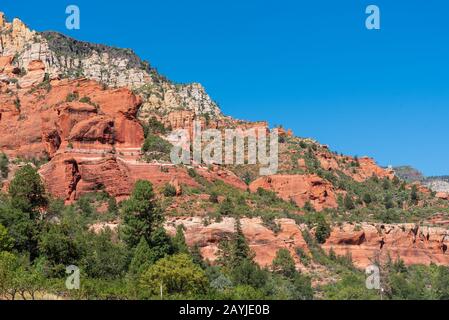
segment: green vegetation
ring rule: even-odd
[[[0,174],[3,179],[7,178],[9,173],[9,160],[6,154],[2,153],[0,155]]]
[[[144,144],[141,151],[145,154],[144,158],[148,161],[157,160],[163,160],[168,161],[170,158],[170,153],[172,148],[171,144],[162,138],[156,135],[150,134],[145,140]]]
[[[365,289],[365,273],[353,266],[351,256],[337,256],[332,249],[327,253],[320,246],[330,235],[330,223],[340,220],[339,209],[318,213],[311,209],[301,216],[290,213],[299,208],[278,198],[274,193],[260,189],[255,193],[242,192],[220,182],[208,182],[192,169],[188,172],[201,183],[200,190],[187,189],[187,192],[207,192],[210,197],[209,206],[215,206],[218,215],[236,217],[235,232],[220,243],[217,263],[212,265],[202,259],[197,245],[190,249],[186,243],[183,225],[176,225],[176,235],[170,238],[165,231],[163,209],[156,199],[151,183],[138,180],[129,199],[119,204],[102,190],[86,195],[67,207],[62,201],[49,198],[45,191],[39,175],[33,166],[25,165],[17,171],[10,184],[9,193],[0,196],[0,295],[7,299],[41,299],[46,296],[85,299],[281,299],[305,300],[316,298],[337,299],[449,299],[449,268],[435,265],[406,267],[401,261],[389,261],[382,265],[382,291]],[[280,249],[270,267],[262,268],[254,262],[254,254],[245,239],[240,221],[241,216],[260,216],[265,225],[276,233],[280,230],[275,218],[288,217],[307,225],[314,235],[303,229],[303,237],[310,251]],[[372,178],[367,183],[380,193],[376,195],[364,188],[357,190],[357,184],[346,186],[356,208],[344,210],[355,216],[359,209],[381,208],[395,202],[397,196],[402,193],[405,201],[412,204],[413,190],[401,189],[401,184],[393,181],[388,187],[384,181]],[[65,288],[65,270],[70,264],[80,267],[82,279],[80,290],[70,291]],[[323,277],[322,270],[307,276],[295,269],[297,259],[305,266],[318,266],[332,277],[333,281],[319,284],[312,288],[312,277]],[[395,207],[378,211],[372,219],[389,222],[401,221],[400,209]],[[92,232],[91,224],[116,220],[120,215],[122,223],[118,232],[105,228]],[[107,212],[99,213],[96,208],[101,204],[107,204]],[[173,195],[173,189],[166,186],[163,191],[166,197]],[[269,207],[275,211],[263,210]]]

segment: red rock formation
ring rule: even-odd
[[[210,182],[214,182],[220,180],[227,184],[232,186],[238,189],[247,191],[248,187],[239,177],[232,172],[221,168],[218,166],[212,166],[211,169],[201,166],[196,169],[199,174],[205,178]]]
[[[348,174],[351,176],[357,181],[362,182],[372,177],[372,176],[376,176],[382,179],[384,178],[393,179],[394,177],[394,171],[391,169],[384,169],[378,166],[373,158],[363,157],[359,159],[360,167],[357,169],[355,174]]]
[[[443,192],[438,192],[437,194],[436,192],[436,197],[440,199],[447,200],[449,200],[449,193]]]
[[[383,225],[379,224],[373,225],[364,223],[358,227],[348,224],[333,229],[330,237],[322,247],[327,251],[332,248],[337,255],[345,255],[350,254],[356,266],[360,268],[364,268],[378,260],[385,262],[389,256],[394,260],[398,258],[402,259],[407,265],[418,264],[429,264],[433,262],[437,264],[449,265],[449,252],[447,252],[447,246],[449,242],[447,235],[447,230],[442,228],[422,227],[415,226],[414,224],[392,225]]]
[[[316,210],[320,211],[326,208],[334,208],[338,207],[335,190],[332,184],[316,175],[273,175],[275,176],[264,177],[260,178],[252,183],[250,187],[251,192],[255,192],[260,188],[261,188],[275,192],[278,196],[286,201],[294,201],[301,209],[308,201],[312,204]]]
[[[251,249],[255,254],[255,261],[262,266],[270,266],[275,257],[278,250],[284,248],[289,249],[299,266],[300,261],[296,253],[296,248],[300,248],[308,252],[307,246],[302,236],[301,229],[293,220],[287,219],[281,219],[277,221],[281,227],[281,231],[277,234],[264,226],[262,220],[258,218],[250,219],[241,219],[242,230],[246,238]],[[234,231],[234,218],[225,218],[222,222],[205,225],[200,217],[185,218],[169,219],[166,225],[167,230],[173,235],[176,231],[176,226],[182,224],[185,229],[185,233],[186,241],[189,246],[198,245],[204,258],[212,262],[216,260],[220,242],[228,238]]]

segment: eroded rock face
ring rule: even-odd
[[[282,219],[278,220],[281,230],[277,235],[263,224],[262,220],[258,218],[250,219],[241,219],[242,230],[246,238],[251,249],[255,254],[255,261],[262,266],[270,266],[275,257],[278,250],[285,248],[289,250],[299,266],[300,261],[296,253],[296,248],[300,248],[307,252],[308,250],[306,243],[303,238],[300,227],[292,220],[288,219]],[[201,217],[190,217],[189,218],[169,219],[166,224],[166,228],[170,234],[175,234],[177,225],[183,225],[185,229],[185,233],[186,241],[189,246],[198,245],[204,258],[212,262],[216,261],[219,248],[219,243],[230,237],[234,232],[235,219],[231,218],[224,218],[222,222],[218,223],[213,223],[205,226]]]
[[[388,225],[363,223],[357,226],[348,224],[333,227],[331,236],[322,247],[327,253],[332,249],[337,255],[343,256],[350,255],[355,266],[359,268],[365,268],[377,261],[386,262],[389,256],[394,260],[398,258],[402,259],[406,265],[434,263],[444,265],[449,265],[449,252],[447,252],[449,241],[449,237],[446,229],[433,227],[418,227],[412,224]],[[250,247],[255,254],[255,261],[262,266],[270,266],[275,257],[278,250],[284,248],[289,250],[297,263],[297,268],[302,269],[300,257],[298,257],[296,248],[300,248],[304,253],[309,254],[309,249],[302,235],[302,230],[308,230],[305,225],[297,226],[293,220],[287,219],[276,220],[282,230],[276,234],[265,226],[260,218],[248,219],[241,219],[242,229]],[[234,218],[225,218],[222,222],[205,225],[203,219],[199,217],[187,217],[183,218],[170,218],[166,224],[166,228],[170,234],[175,235],[177,225],[184,225],[186,240],[189,246],[198,245],[204,258],[212,262],[216,261],[219,250],[219,243],[229,238],[234,232]]]
[[[449,253],[447,250],[449,242],[448,232],[445,228],[421,227],[411,224],[391,225],[371,224],[364,223],[357,226],[347,224],[333,229],[330,237],[322,247],[328,252],[331,248],[338,255],[345,255],[350,254],[356,266],[360,268],[364,268],[378,261],[385,262],[389,255],[394,261],[398,258],[402,259],[407,265],[418,264],[428,264],[433,263],[445,265],[449,265]]]
[[[437,192],[436,195],[437,198],[445,200],[449,200],[449,193],[443,192]]]
[[[140,149],[143,142],[143,129],[135,117],[141,101],[127,89],[103,90],[100,84],[87,80],[50,81],[48,89],[38,87],[17,89],[13,95],[5,94],[0,96],[0,131],[2,135],[0,139],[0,149],[12,157],[40,158],[46,155],[52,156],[59,151],[65,151],[68,147],[86,151],[109,152],[115,147],[118,151],[125,151],[129,149]],[[74,101],[65,102],[71,94],[77,97]]]
[[[139,114],[140,120],[146,120],[155,112],[159,114],[166,114],[177,110],[181,107],[198,115],[208,114],[212,118],[221,117],[221,111],[208,95],[201,84],[196,83],[181,85],[176,85],[160,75],[147,63],[141,60],[132,50],[115,48],[79,41],[54,32],[36,32],[31,30],[22,22],[18,19],[14,19],[12,23],[7,22],[4,14],[0,12],[0,56],[15,56],[14,66],[18,68],[27,70],[36,60],[42,61],[48,74],[51,79],[64,78],[77,78],[84,77],[104,84],[110,87],[126,87],[138,90],[139,94],[145,99]],[[32,71],[30,75],[22,79],[23,87],[31,85],[38,80],[36,71]]]
[[[338,206],[336,196],[336,192],[332,184],[316,175],[275,175],[273,176],[259,178],[250,185],[251,192],[257,192],[258,189],[261,188],[275,192],[280,198],[286,201],[294,201],[301,209],[309,201],[318,212],[326,208],[337,208]]]

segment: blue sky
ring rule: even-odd
[[[34,29],[59,31],[82,40],[122,47],[131,48],[165,75],[176,82],[201,82],[226,113],[237,118],[251,120],[268,120],[272,125],[281,124],[294,130],[297,135],[315,138],[337,151],[352,155],[370,155],[382,165],[411,164],[429,175],[449,174],[449,132],[448,128],[449,110],[449,2],[445,0],[374,0],[370,1],[342,0],[287,1],[239,0],[216,1],[206,0],[175,1],[131,0],[126,1],[80,0],[67,1],[35,0],[1,0],[0,9],[10,18],[19,17]],[[81,29],[76,31],[65,30],[65,7],[70,4],[77,4],[81,10]],[[370,4],[378,5],[381,11],[381,31],[370,31],[365,28],[365,8]]]

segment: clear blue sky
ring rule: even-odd
[[[225,113],[241,119],[254,120],[269,120],[271,124],[281,124],[294,130],[297,135],[311,137],[330,145],[332,149],[352,155],[368,155],[376,158],[381,165],[413,165],[428,175],[449,174],[449,24],[448,20],[449,4],[448,0],[340,0],[287,1],[239,0],[214,1],[210,0],[169,1],[137,0],[117,1],[89,0],[58,1],[42,0],[2,0],[0,8],[10,18],[18,16],[36,30],[56,30],[83,40],[134,49],[142,58],[150,61],[160,72],[176,82],[200,82],[220,105]],[[69,31],[65,29],[65,9],[68,4],[77,4],[81,10],[81,31]],[[370,4],[377,4],[381,10],[381,31],[368,31],[365,27],[365,7]]]

